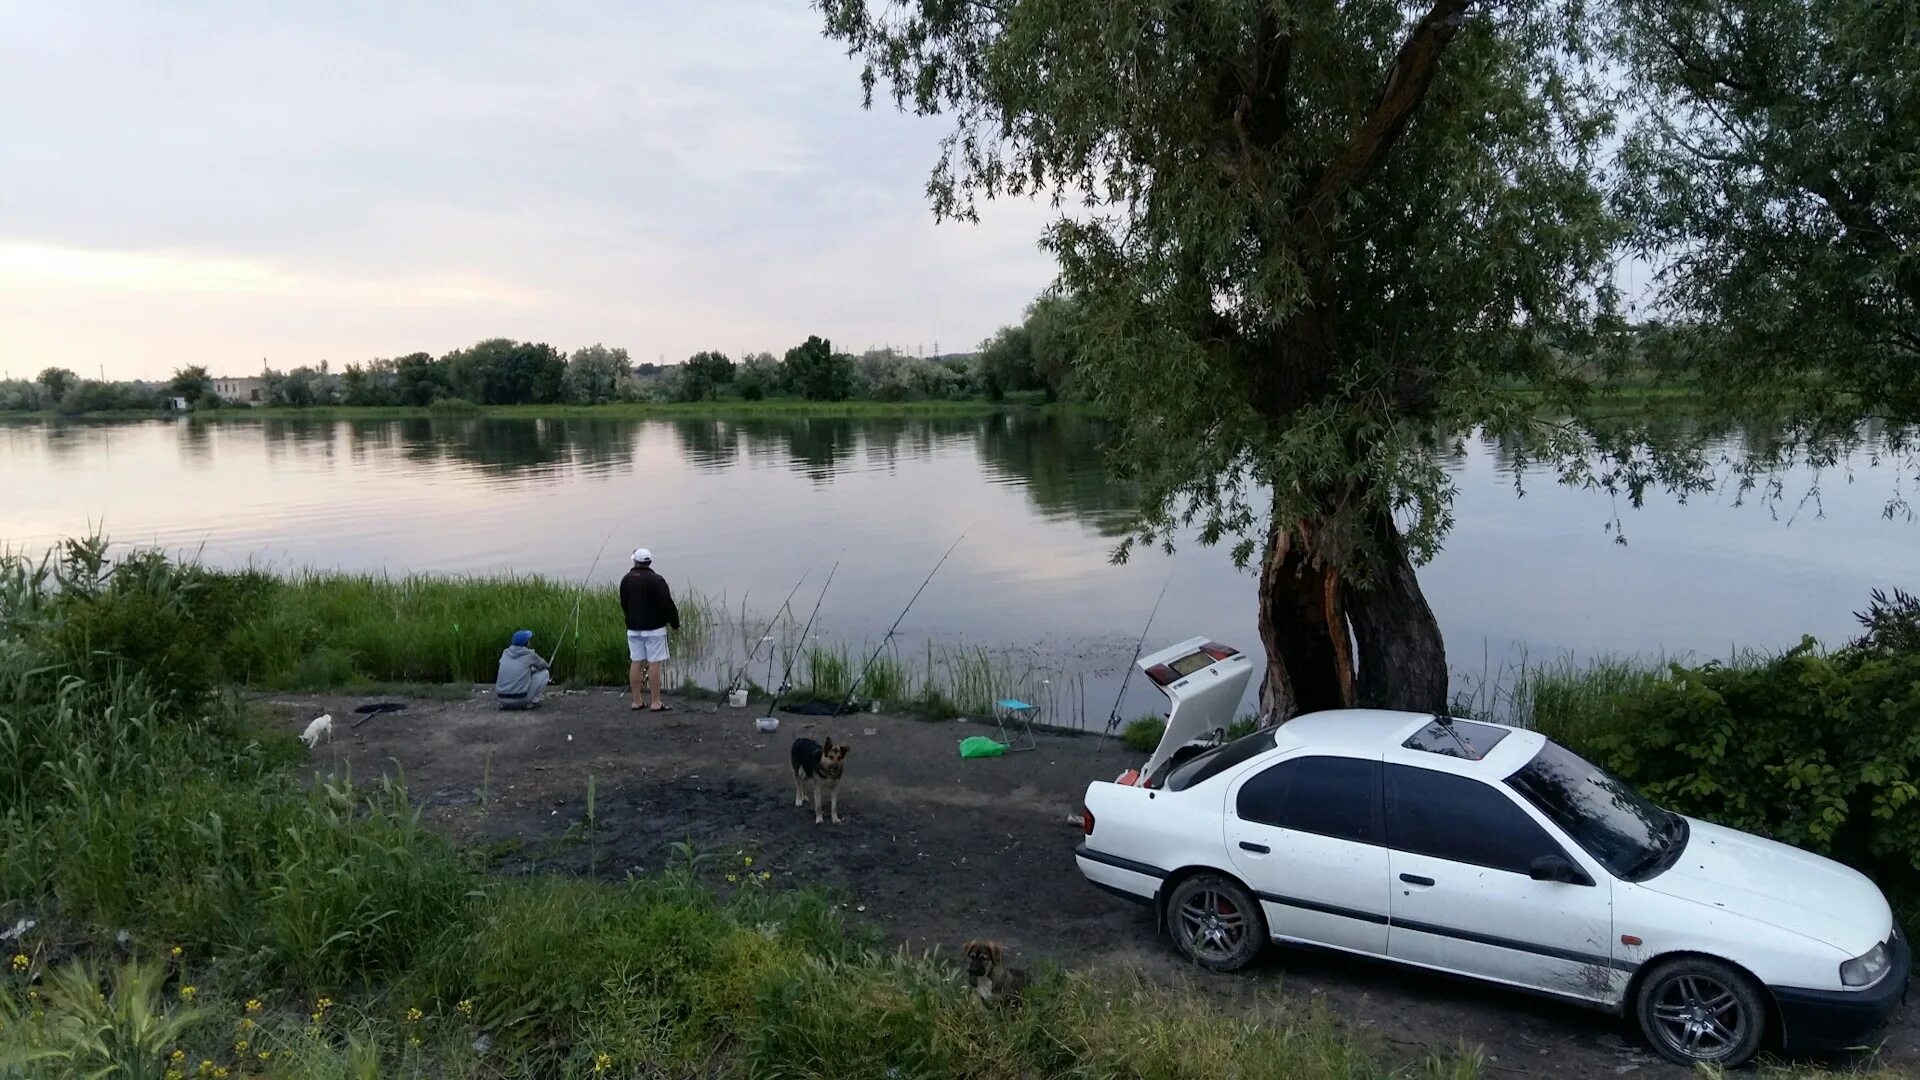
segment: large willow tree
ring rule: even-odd
[[[869,103],[878,87],[903,108],[953,121],[928,188],[937,215],[971,219],[982,199],[1044,196],[1062,211],[1043,240],[1059,261],[1058,289],[1075,296],[1081,352],[1076,373],[1123,426],[1116,459],[1146,493],[1132,539],[1163,544],[1183,524],[1259,563],[1261,631],[1269,662],[1263,701],[1273,718],[1345,704],[1431,709],[1443,706],[1448,676],[1441,637],[1413,567],[1435,551],[1449,524],[1449,484],[1436,462],[1435,444],[1474,424],[1516,425],[1530,404],[1510,386],[1572,387],[1570,356],[1588,356],[1614,310],[1608,253],[1616,239],[1591,159],[1607,131],[1601,93],[1585,78],[1579,12],[1556,3],[1357,0],[908,0],[821,0],[827,33],[862,61]]]

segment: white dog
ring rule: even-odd
[[[313,749],[323,737],[330,742],[332,730],[332,718],[330,714],[323,714],[309,723],[301,737],[309,749]]]

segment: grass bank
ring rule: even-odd
[[[1089,411],[1087,404],[1050,404],[1018,396],[999,403],[983,399],[892,402],[861,400],[835,402],[780,399],[753,401],[726,400],[678,403],[620,403],[597,405],[477,405],[458,401],[420,407],[394,406],[234,407],[197,411],[187,415],[196,422],[253,422],[276,419],[340,420],[383,420],[458,417],[538,419],[547,418],[664,419],[842,418],[865,419],[990,415],[1002,411]],[[0,414],[0,418],[29,421],[80,421],[176,418],[183,415],[159,410],[97,412],[69,417],[50,412]]]
[[[535,576],[489,575],[462,576],[307,573],[283,576],[256,570],[230,571],[174,564],[154,553],[131,552],[119,564],[125,574],[173,575],[191,597],[184,641],[154,648],[150,659],[176,673],[190,670],[196,679],[278,690],[370,689],[397,684],[473,684],[493,681],[500,652],[515,629],[531,629],[536,649],[552,660],[557,683],[624,686],[629,666],[624,624],[610,587],[599,584],[582,597],[578,583]],[[1021,696],[1063,723],[1087,709],[1084,676],[1049,669],[1035,656],[975,647],[929,645],[919,651],[881,649],[856,689],[855,684],[874,649],[869,643],[799,644],[800,624],[788,614],[777,620],[684,587],[678,599],[682,625],[673,638],[674,661],[667,669],[681,691],[713,693],[738,681],[760,696],[790,670],[795,693],[839,700],[857,689],[861,702],[880,701],[890,710],[938,716],[985,715],[998,697]],[[60,630],[79,649],[96,637],[162,631],[142,627],[141,602],[108,595]],[[743,662],[768,632],[774,639],[750,667]],[[88,547],[87,559],[104,559],[103,550]],[[36,572],[46,578],[54,569],[43,563]]]
[[[428,832],[399,781],[296,776],[306,754],[290,739],[255,727],[205,645],[255,579],[223,580],[152,555],[106,564],[99,544],[80,543],[50,563],[0,555],[0,1000],[0,1076],[8,1080],[114,1075],[145,1080],[246,1077],[1165,1077],[1384,1078],[1396,1074],[1312,1007],[1219,1014],[1200,997],[1060,971],[1044,971],[1019,1010],[990,1012],[963,994],[950,959],[882,951],[822,893],[773,889],[749,851],[683,852],[668,872],[622,882],[487,875],[481,859]],[[1474,1076],[1474,1054],[1435,1056],[1415,1074]]]

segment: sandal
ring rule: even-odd
[[[662,705],[650,708],[648,711],[656,713],[675,711],[672,705],[662,703]]]

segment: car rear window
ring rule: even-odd
[[[1168,774],[1164,787],[1170,791],[1180,791],[1204,781],[1275,746],[1276,730],[1268,729],[1254,732],[1183,762]]]

